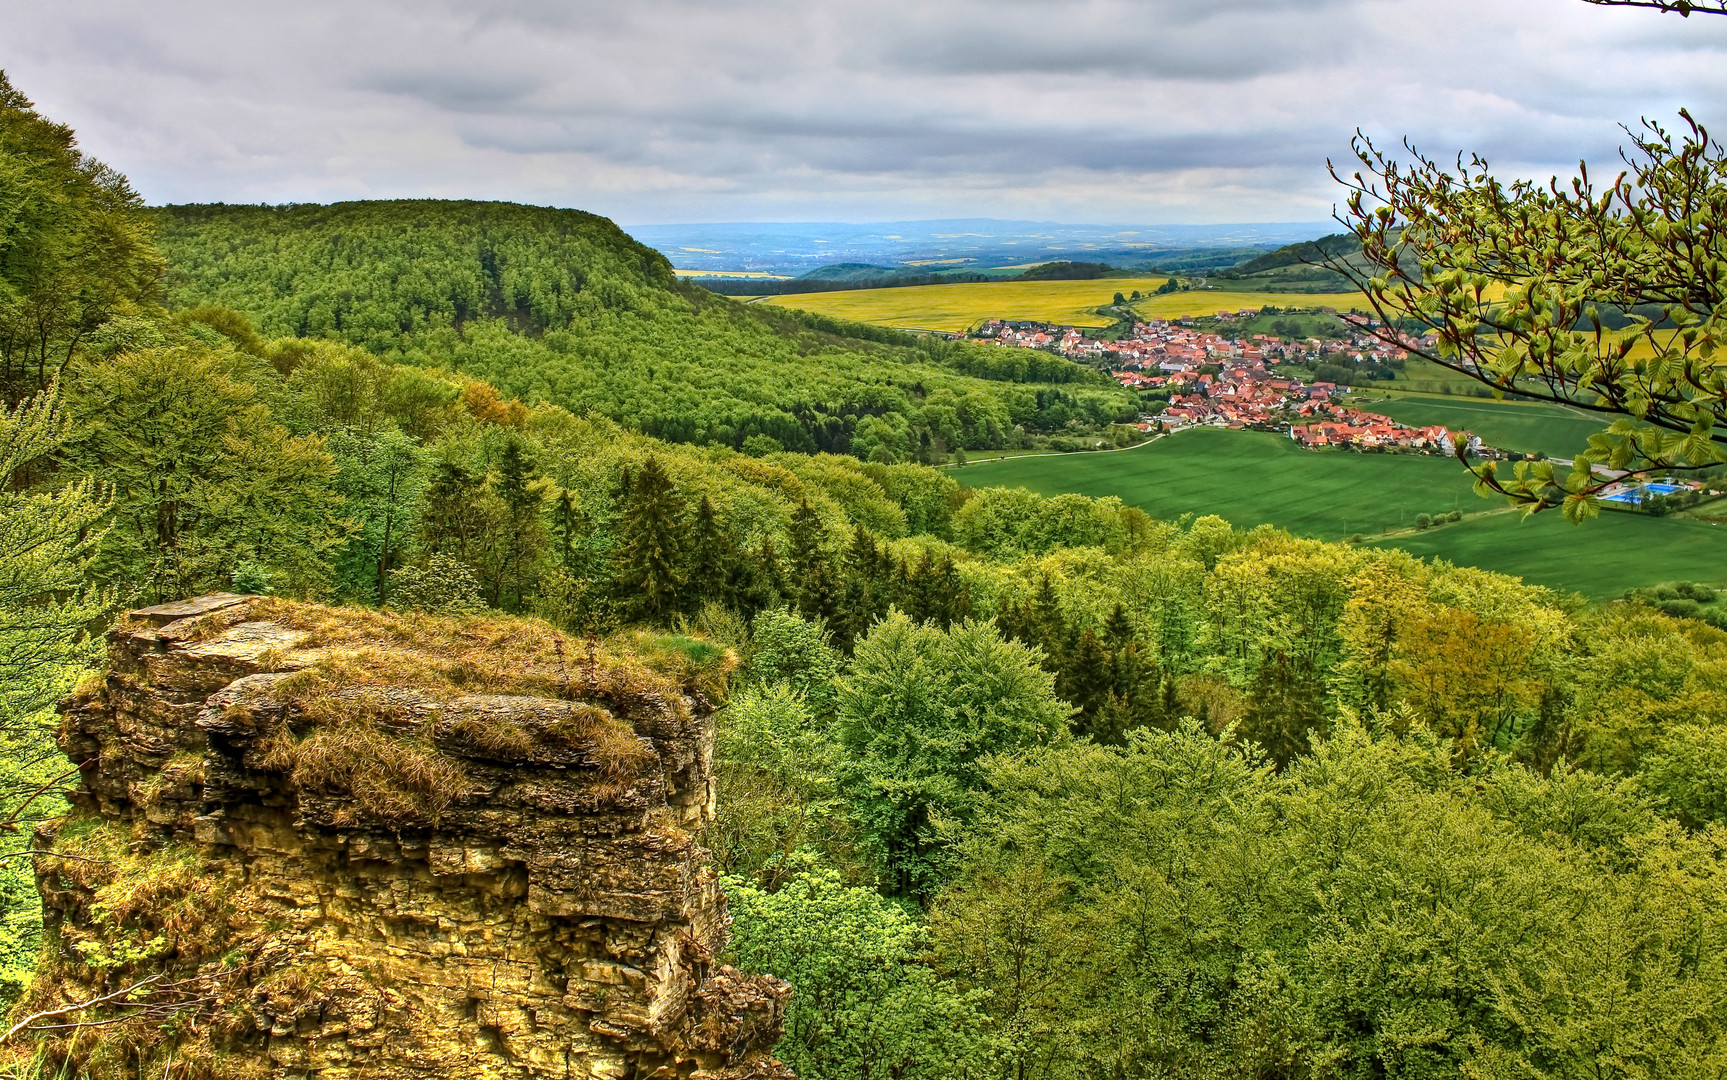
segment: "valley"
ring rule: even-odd
[[[952,474],[967,486],[1022,486],[1047,497],[1069,492],[1096,498],[1114,496],[1162,520],[1216,514],[1242,527],[1267,525],[1329,540],[1348,539],[1510,575],[1563,593],[1578,592],[1594,600],[1613,599],[1629,589],[1675,580],[1706,581],[1727,586],[1727,527],[1686,515],[1661,519],[1608,511],[1584,525],[1572,525],[1553,512],[1528,518],[1473,493],[1473,480],[1455,460],[1425,456],[1300,450],[1284,435],[1202,428],[1183,431],[1131,450],[972,461]],[[1459,510],[1464,520],[1416,530],[1417,515],[1437,516]]]
[[[1147,416],[1175,431],[1133,450],[1071,453],[973,454],[959,478],[969,487],[1021,486],[1045,496],[1116,497],[1162,520],[1213,513],[1243,527],[1270,525],[1301,535],[1393,547],[1601,600],[1676,579],[1727,584],[1727,549],[1713,520],[1689,514],[1657,519],[1610,511],[1578,527],[1550,512],[1528,520],[1475,493],[1473,476],[1444,456],[1304,449],[1352,437],[1413,447],[1431,443],[1423,432],[1467,433],[1490,453],[1570,458],[1605,424],[1579,408],[1485,397],[1478,383],[1359,336],[1352,342],[1321,308],[1348,309],[1357,296],[1217,293],[1199,290],[1154,294],[1164,279],[1116,279],[968,284],[772,297],[763,302],[837,313],[861,321],[981,335],[1010,352],[1050,352],[1090,360],[1133,389],[1169,395],[1170,405],[1152,401]],[[1285,398],[1301,377],[1352,352],[1390,380],[1318,392],[1342,428],[1296,418],[1298,441],[1289,438]],[[1120,323],[1094,309],[1135,288],[1145,294],[1128,305],[1141,323],[1134,335],[1105,343],[1085,338],[1083,331]],[[1266,327],[1322,331],[1341,340],[1278,338],[1257,331]],[[1246,364],[1246,393],[1225,370],[1212,382],[1207,365]],[[1417,516],[1441,517],[1456,511],[1464,520],[1416,529]],[[1351,427],[1375,416],[1404,426],[1385,430]],[[1009,332],[1016,311],[1035,324]],[[1285,314],[1247,316],[1262,306]],[[1224,430],[1230,427],[1275,427],[1277,431]]]

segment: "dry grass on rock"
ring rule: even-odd
[[[573,639],[542,619],[506,616],[442,616],[425,613],[401,614],[367,609],[330,607],[262,597],[251,602],[251,618],[273,621],[307,635],[298,650],[323,654],[315,666],[359,685],[408,687],[476,693],[514,694],[571,700],[668,700],[684,692],[720,694],[736,661],[731,652],[695,639],[643,633],[620,635],[602,642]]]
[[[333,824],[433,825],[476,784],[460,757],[439,748],[446,738],[502,762],[527,762],[580,753],[610,782],[623,783],[658,764],[653,746],[638,735],[627,717],[638,708],[681,711],[686,691],[720,697],[736,660],[733,653],[696,638],[638,633],[605,641],[572,642],[556,628],[539,620],[505,617],[448,617],[317,606],[267,598],[251,602],[249,618],[275,622],[306,635],[290,657],[271,657],[271,662],[296,667],[272,687],[271,697],[289,704],[288,717],[267,738],[259,765],[287,773],[302,790],[340,797]],[[569,702],[550,718],[507,710],[491,714],[452,706],[469,695],[521,696]],[[442,713],[453,715],[439,730]]]

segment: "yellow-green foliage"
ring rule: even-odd
[[[1033,388],[975,368],[952,350],[841,326],[814,327],[776,307],[746,306],[677,282],[663,256],[632,242],[609,222],[571,210],[416,200],[281,208],[181,208],[157,213],[172,270],[168,292],[177,305],[226,304],[248,315],[266,338],[287,335],[341,340],[383,356],[483,377],[508,395],[605,415],[673,441],[740,446],[754,434],[791,450],[846,449],[828,421],[894,418],[902,425],[925,424],[925,391],[972,399],[1030,424],[1056,404]],[[1036,381],[1070,385],[1089,380],[1074,366],[1056,360],[1039,371]],[[1085,393],[1115,412],[1130,404],[1126,393],[1094,381]],[[987,425],[970,429],[968,446],[995,446]]]
[[[204,860],[195,848],[171,846],[152,849],[136,844],[124,823],[73,816],[62,827],[52,848],[59,857],[51,862],[50,881],[58,888],[72,888],[88,894],[92,922],[103,930],[101,937],[67,929],[68,943],[94,969],[125,968],[137,960],[169,952],[197,958],[211,945],[217,922],[210,917],[221,909],[218,882],[204,873]]]
[[[988,319],[1033,320],[1085,327],[1105,327],[1115,320],[1095,312],[1098,307],[1109,304],[1115,292],[1155,292],[1167,277],[1052,281],[1014,281],[859,290],[784,295],[771,298],[773,304],[859,322],[903,328],[954,332],[966,330]],[[1152,296],[1132,305],[1145,318],[1170,318],[1272,306],[1328,306],[1347,310],[1362,303],[1360,294],[1299,294],[1215,291],[1203,290]]]
[[[528,413],[523,429],[540,444],[542,465],[574,498],[578,509],[589,516],[610,516],[618,476],[625,467],[637,472],[651,455],[676,479],[680,493],[692,505],[709,496],[728,531],[755,545],[768,536],[783,548],[794,509],[806,498],[829,528],[849,520],[863,523],[885,538],[902,537],[911,532],[944,533],[959,486],[952,478],[932,470],[903,465],[883,466],[840,455],[775,454],[759,460],[725,449],[668,444],[635,434],[601,418],[577,418],[559,408],[539,408]]]
[[[189,973],[171,984],[150,984],[125,999],[134,1005],[162,1006],[154,1019],[139,1010],[98,1006],[60,1015],[50,1022],[71,1025],[48,1033],[39,1043],[15,1046],[12,1060],[0,1063],[0,1074],[23,1078],[37,1075],[79,1080],[138,1075],[160,1075],[171,1058],[174,1077],[186,1080],[250,1080],[264,1076],[252,1065],[231,1061],[197,1045],[199,1028],[231,1022],[245,992],[243,976],[256,947],[234,929],[246,923],[247,896],[211,867],[197,849],[173,844],[152,847],[136,840],[125,824],[74,814],[61,822],[53,844],[54,856],[43,856],[43,888],[72,893],[82,914],[59,928],[59,941],[46,948],[40,976],[14,1009],[11,1021],[132,986],[147,973],[169,963]]]

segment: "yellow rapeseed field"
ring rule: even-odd
[[[786,275],[778,275],[766,272],[736,271],[718,271],[694,269],[674,269],[673,273],[680,277],[708,277],[721,278],[790,280]]]
[[[767,298],[764,302],[854,321],[900,328],[951,332],[964,331],[990,318],[1046,321],[1065,325],[1103,327],[1113,320],[1095,313],[1096,307],[1109,303],[1116,291],[1128,296],[1136,289],[1148,295],[1168,279],[1164,278],[1116,278],[1064,281],[1017,281],[921,286],[784,295]],[[1134,306],[1145,316],[1171,318],[1274,305],[1281,307],[1334,307],[1345,310],[1361,304],[1361,295],[1202,291],[1152,296]]]

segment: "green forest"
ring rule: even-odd
[[[510,396],[612,418],[641,433],[674,442],[727,446],[757,454],[780,450],[847,454],[875,461],[939,463],[955,451],[1046,445],[1137,416],[1137,402],[1102,374],[1047,354],[1024,356],[732,301],[676,280],[668,260],[593,214],[509,204],[410,200],[282,207],[179,206],[149,212],[167,268],[163,298],[180,310],[216,304],[243,314],[262,335],[343,342],[395,363],[435,368],[488,382]]]
[[[222,590],[461,619],[500,615],[599,642],[654,627],[736,654],[716,737],[717,810],[705,836],[732,902],[731,964],[788,979],[795,991],[779,1056],[809,1080],[1722,1076],[1727,1054],[1727,634],[1696,618],[1714,593],[1593,603],[1493,573],[1198,515],[1159,521],[1117,499],[968,486],[927,464],[959,449],[1023,445],[1109,424],[1132,404],[1076,366],[757,311],[676,284],[665,261],[594,215],[500,204],[417,201],[286,207],[145,207],[126,181],[0,80],[0,702],[4,996],[25,1001],[38,957],[54,952],[27,858],[35,824],[64,812],[54,703],[101,667],[101,634],[124,609]],[[15,1077],[102,1077],[62,1041],[24,1031],[0,1043]],[[209,1076],[117,1026],[93,1036],[127,1075]],[[148,906],[115,907],[114,940],[168,948]],[[146,955],[89,946],[117,987]]]

